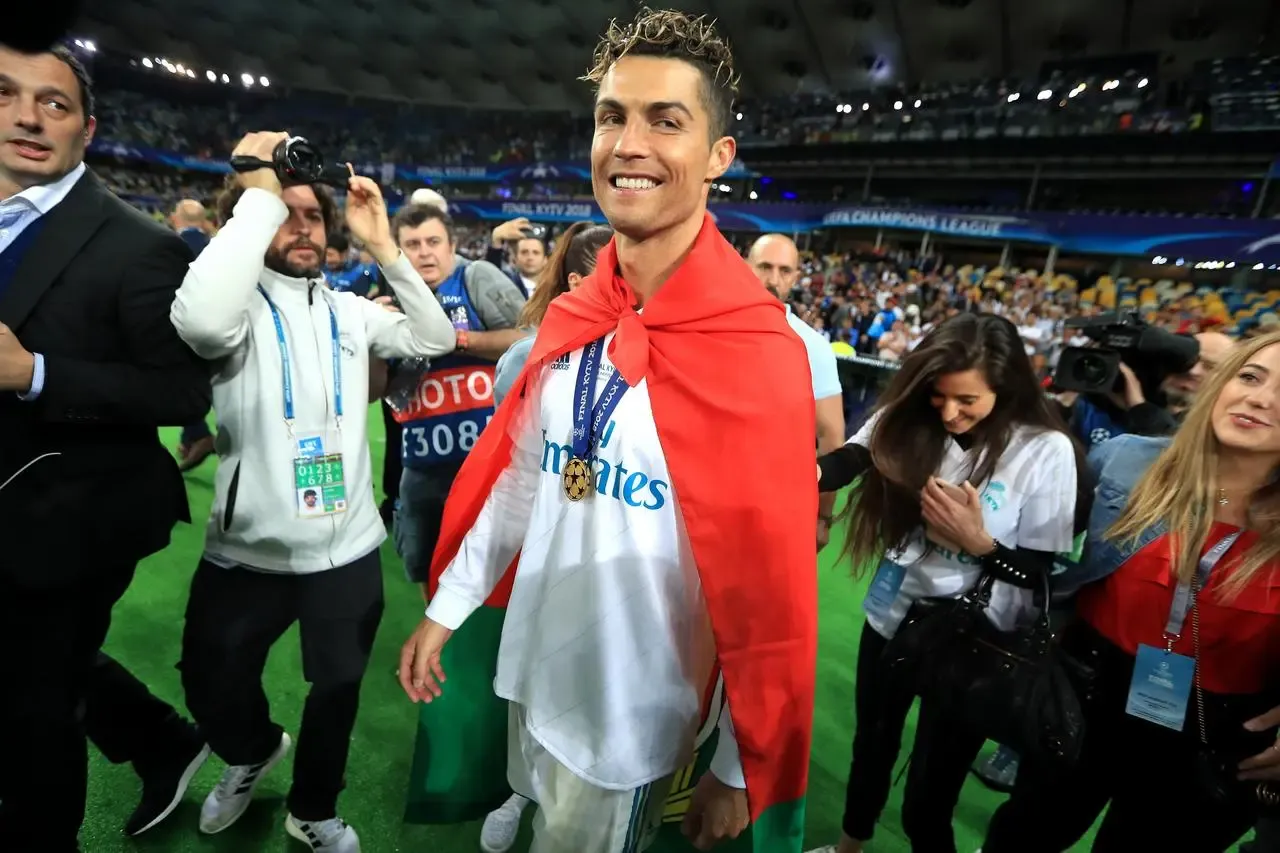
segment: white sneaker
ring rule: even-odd
[[[531,803],[529,799],[514,793],[503,805],[488,814],[483,824],[480,839],[480,849],[486,853],[504,853],[514,845],[518,832],[523,811]]]
[[[199,828],[202,833],[213,834],[223,831],[240,818],[250,803],[254,789],[261,780],[288,752],[291,746],[291,740],[287,733],[282,733],[279,746],[266,761],[253,765],[229,766],[215,788],[206,798],[201,809]]]
[[[289,813],[285,825],[287,833],[296,839],[309,845],[314,853],[360,853],[361,849],[359,840],[355,830],[339,818],[311,822],[301,821]]]

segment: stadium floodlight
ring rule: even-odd
[[[922,106],[922,100],[917,98],[914,102],[914,107],[918,109]]]
[[[269,87],[270,83],[268,78],[265,76],[260,76],[259,81],[260,85],[264,87]]]
[[[154,67],[154,64],[151,59],[144,57],[141,61],[143,67],[150,69]]]
[[[1037,96],[1037,100],[1044,101],[1049,100],[1053,94],[1051,90],[1046,89],[1040,91]]]
[[[895,110],[901,110],[903,107],[903,102],[900,100],[895,101],[893,106]]]
[[[1257,271],[1260,270],[1264,269],[1264,264],[1260,263],[1258,263],[1253,266],[1253,270]]]
[[[1139,80],[1137,84],[1137,88],[1145,88],[1149,83],[1148,78],[1144,77]]]
[[[868,102],[864,102],[862,106],[862,110],[865,111],[869,111],[870,107],[870,105]]]
[[[758,200],[758,195],[756,191],[752,190],[749,194],[749,200]]]
[[[214,71],[210,70],[206,70],[206,79],[210,82],[216,82],[217,76]]]
[[[191,79],[196,79],[196,74],[193,69],[188,68],[186,71],[186,76]]]
[[[740,121],[743,120],[743,113],[739,112],[736,115],[736,120]]]
[[[250,87],[255,83],[254,79],[252,75],[248,73],[242,73],[241,80],[244,86]]]
[[[222,83],[226,84],[230,82],[229,74],[223,73],[220,78]]]
[[[84,43],[84,47],[88,52],[93,53],[97,51],[96,45],[93,41],[89,40]]]
[[[1008,103],[1013,103],[1020,99],[1020,93],[1014,92],[1008,95],[1006,99]]]

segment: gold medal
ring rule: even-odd
[[[565,495],[570,502],[579,502],[586,498],[591,492],[593,487],[593,478],[591,469],[587,462],[580,458],[574,457],[568,461],[563,473],[562,482]]]

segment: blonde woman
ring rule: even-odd
[[[1084,703],[1086,742],[1078,765],[1069,769],[1022,765],[1011,799],[998,809],[990,825],[983,853],[1058,853],[1072,847],[1107,808],[1092,851],[1099,853],[1141,850],[1219,853],[1230,848],[1280,793],[1280,757],[1272,715],[1259,719],[1280,702],[1280,373],[1280,333],[1241,344],[1205,382],[1176,436],[1169,440],[1124,435],[1095,447],[1089,459],[1099,482],[1090,518],[1089,548],[1081,569],[1077,622],[1064,631],[1063,644],[1095,669],[1094,684]]]

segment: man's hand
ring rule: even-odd
[[[254,132],[248,134],[237,144],[232,153],[233,157],[240,156],[251,157],[268,163],[272,163],[275,147],[289,138],[289,134],[284,132]],[[281,185],[273,167],[267,166],[253,171],[236,173],[236,181],[243,189],[259,188],[279,196],[283,193]]]
[[[518,241],[524,237],[523,230],[530,227],[530,221],[523,216],[515,219],[505,222],[494,228],[491,234],[491,244],[496,247],[502,247],[505,243]]]
[[[388,266],[398,259],[400,250],[393,237],[385,203],[379,187],[374,181],[366,177],[353,175],[348,182],[348,192],[345,209],[346,223],[351,234],[359,240],[381,266]]]
[[[4,324],[0,322],[0,390],[16,392],[24,394],[29,392],[34,378],[35,359],[33,355],[24,348],[15,334]]]
[[[1238,766],[1238,778],[1243,781],[1280,781],[1280,740],[1277,743],[1260,753],[1244,760]],[[1245,729],[1254,732],[1260,732],[1280,726],[1280,705],[1268,712],[1244,723]]]
[[[371,301],[388,311],[394,313],[403,313],[399,307],[394,304],[394,297],[390,296],[378,296]]]
[[[401,686],[413,702],[423,701],[429,703],[442,694],[441,686],[446,680],[439,658],[443,647],[453,632],[429,618],[423,621],[403,646],[400,659],[399,678]]]
[[[682,824],[682,832],[697,850],[710,850],[723,841],[737,838],[750,824],[750,816],[746,790],[727,786],[708,771],[700,779],[692,795],[689,807]]]
[[[1146,402],[1144,393],[1140,382],[1133,370],[1122,361],[1119,365],[1119,373],[1123,377],[1124,387],[1122,402],[1124,409],[1131,409]]]

